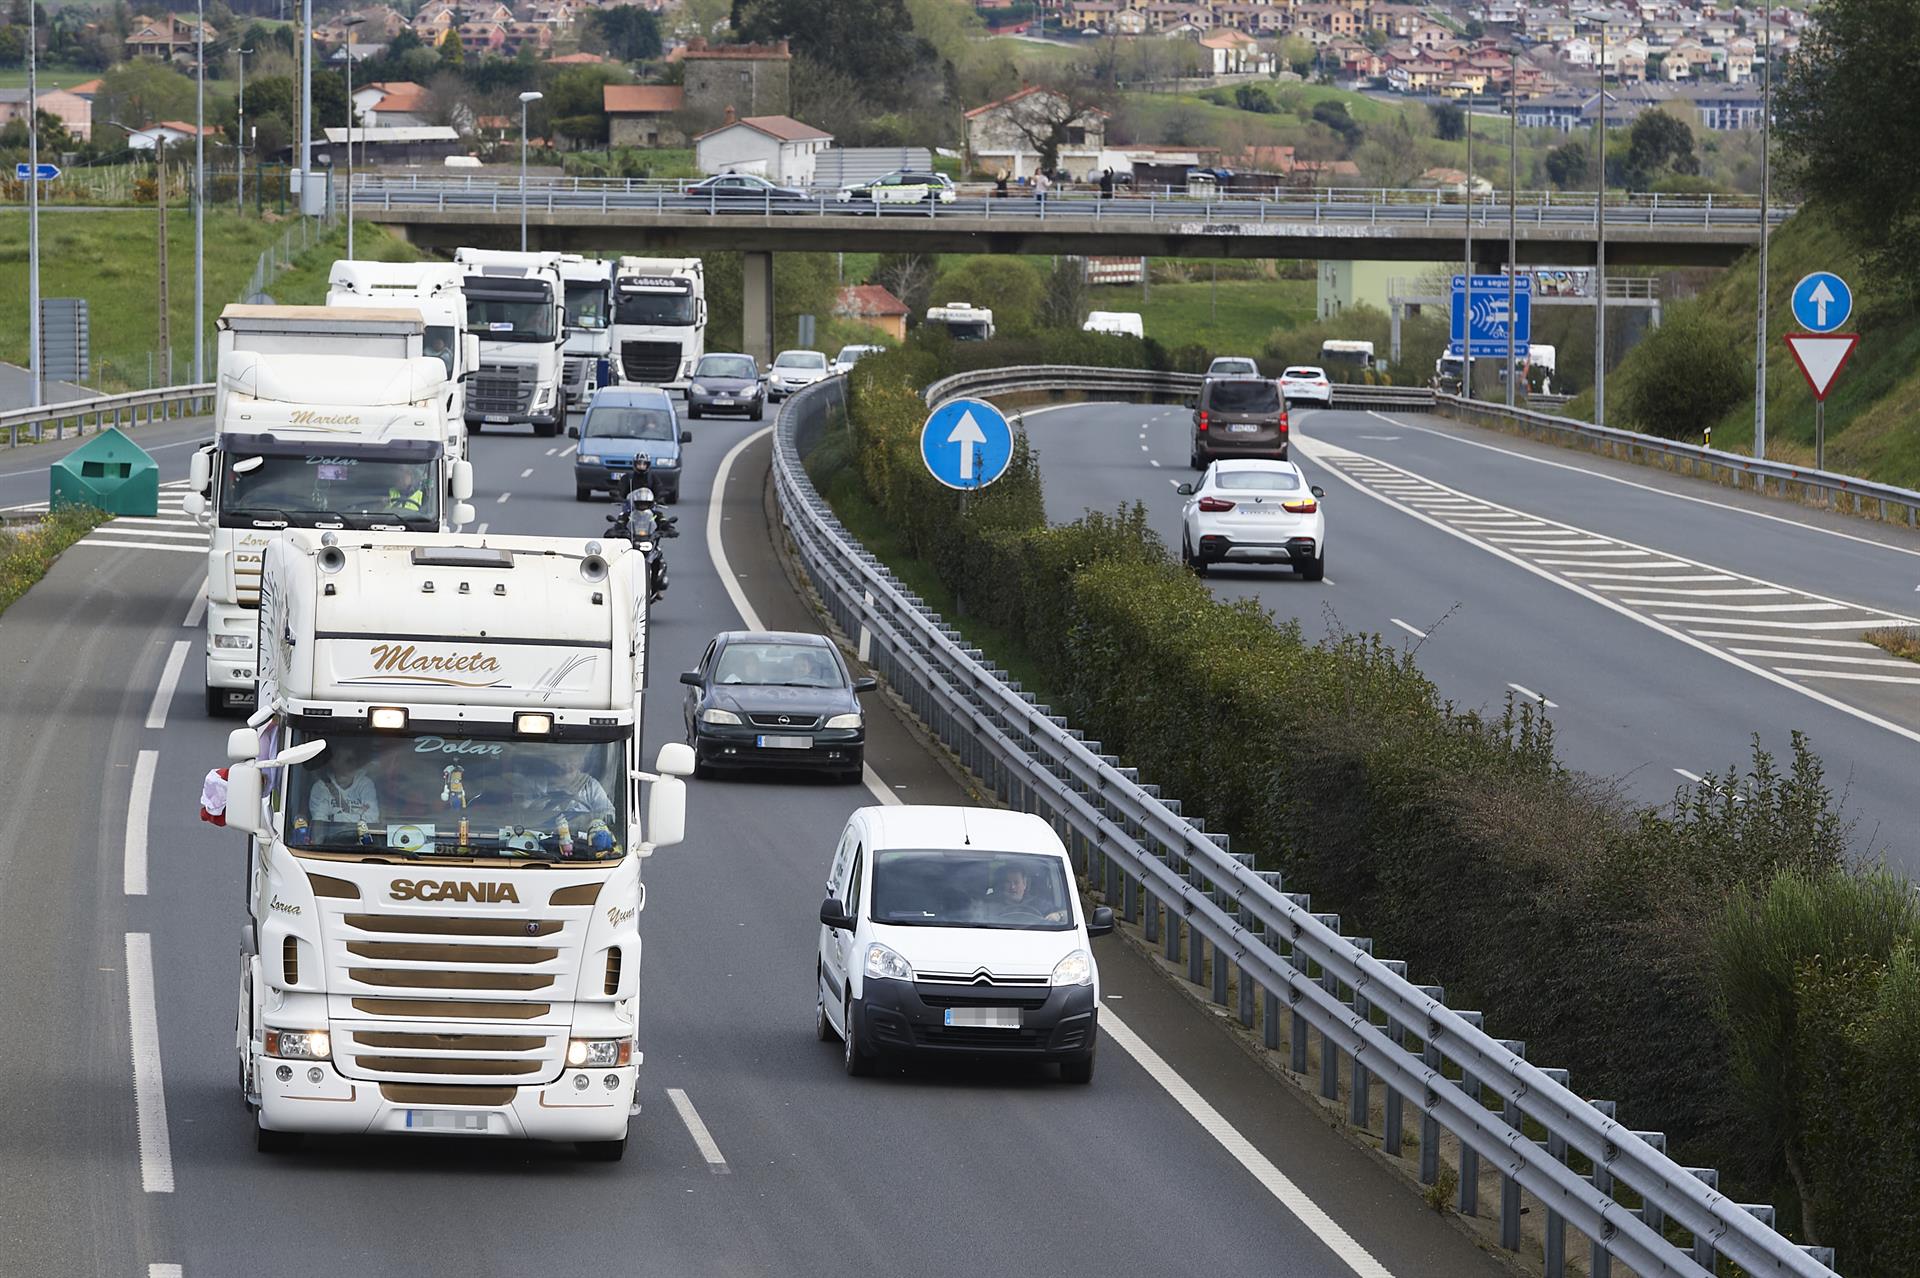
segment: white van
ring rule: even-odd
[[[1138,338],[1144,337],[1143,318],[1138,312],[1127,312],[1091,311],[1083,325],[1083,331]]]
[[[822,1042],[840,1036],[847,1073],[868,1075],[882,1056],[1023,1058],[1057,1063],[1066,1082],[1087,1084],[1093,1076],[1100,982],[1089,939],[1114,930],[1111,908],[1083,914],[1070,857],[1052,828],[1037,816],[991,809],[910,805],[865,807],[852,813],[834,854],[819,922],[816,1028]]]

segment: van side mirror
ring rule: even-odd
[[[1178,495],[1188,496],[1193,495],[1196,490],[1193,482],[1183,482],[1177,486],[1176,491]]]
[[[822,902],[819,913],[819,922],[831,929],[852,931],[856,922],[848,913],[844,904],[837,898],[829,897]]]
[[[1087,931],[1090,938],[1111,934],[1115,928],[1115,914],[1110,906],[1098,906],[1093,911],[1087,926]]]
[[[566,433],[568,437],[576,439],[580,437],[579,426],[569,424],[566,429]]]
[[[682,430],[680,433],[680,443],[689,443],[693,441],[693,433],[689,430]]]
[[[878,685],[877,678],[870,676],[860,676],[853,679],[853,692],[862,693],[875,690]]]

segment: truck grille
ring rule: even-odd
[[[546,1082],[558,1077],[562,1070],[568,1030],[556,1029],[550,1033],[501,1032],[440,1033],[429,1027],[397,1028],[335,1022],[333,1054],[341,1070],[350,1077],[397,1082],[503,1083],[520,1084]]]
[[[259,601],[264,550],[233,551],[233,570],[235,602],[240,607],[258,609]]]
[[[593,362],[592,357],[582,356],[565,356],[564,361],[563,379],[569,400],[583,400],[586,393],[587,373]]]
[[[678,343],[650,341],[626,341],[621,346],[621,367],[624,381],[657,384],[674,380],[678,373],[682,350]]]
[[[469,414],[526,415],[533,401],[535,386],[529,370],[509,365],[483,365],[467,382],[466,409]]]

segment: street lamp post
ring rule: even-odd
[[[1601,20],[1598,109],[1598,175],[1596,185],[1596,227],[1594,375],[1594,398],[1593,421],[1595,425],[1605,425],[1606,327],[1605,219],[1607,144],[1607,17],[1604,11]]]
[[[1758,266],[1754,436],[1753,455],[1757,460],[1765,457],[1766,443],[1768,334],[1767,330],[1770,164],[1771,73],[1774,57],[1771,36],[1771,12],[1773,0],[1762,0],[1766,6],[1765,27],[1766,57],[1763,86],[1763,106],[1761,120],[1762,162]]]
[[[30,167],[27,181],[29,212],[29,321],[31,405],[37,407],[43,402],[42,377],[38,220],[38,190],[37,23],[36,5],[29,0],[27,6],[29,17],[27,56],[28,61],[27,116]]]
[[[362,16],[350,15],[343,23],[346,29],[346,57],[345,62],[347,123],[346,128],[346,259],[354,260],[354,224],[353,159],[354,106],[352,91],[353,31],[366,20]]]
[[[1468,399],[1472,398],[1473,351],[1472,346],[1472,316],[1474,265],[1472,244],[1473,156],[1472,101],[1468,95],[1463,115],[1466,149],[1466,165],[1463,191],[1465,218],[1464,247],[1464,290],[1462,324],[1462,369],[1461,394]]]
[[[526,91],[519,94],[519,101],[522,107],[522,138],[519,192],[520,200],[520,248],[523,253],[527,247],[527,185],[528,114],[531,103],[542,99],[543,95],[540,91]]]
[[[301,13],[301,75],[300,128],[297,144],[300,215],[305,216],[310,195],[306,184],[311,180],[313,163],[312,150],[313,121],[312,108],[312,0],[302,0]]]
[[[1519,47],[1513,44],[1510,49],[1509,109],[1510,113],[1509,216],[1509,236],[1507,259],[1509,285],[1508,292],[1507,330],[1508,338],[1506,400],[1508,407],[1514,407],[1516,400],[1517,362],[1516,355],[1517,230],[1517,124],[1518,90],[1517,76]]]
[[[204,0],[199,0],[196,7],[196,112],[194,212],[195,240],[194,297],[194,329],[192,379],[197,384],[204,381],[204,254],[205,172],[204,164],[205,130],[205,61],[206,53]]]
[[[245,57],[252,53],[251,49],[236,49],[239,71],[235,146],[236,162],[236,212],[244,214],[244,156],[246,136],[244,114]]]

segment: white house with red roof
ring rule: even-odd
[[[804,187],[812,184],[817,155],[832,144],[832,135],[790,117],[781,115],[736,117],[729,106],[723,124],[694,138],[695,164],[704,174],[754,173],[782,185]]]

